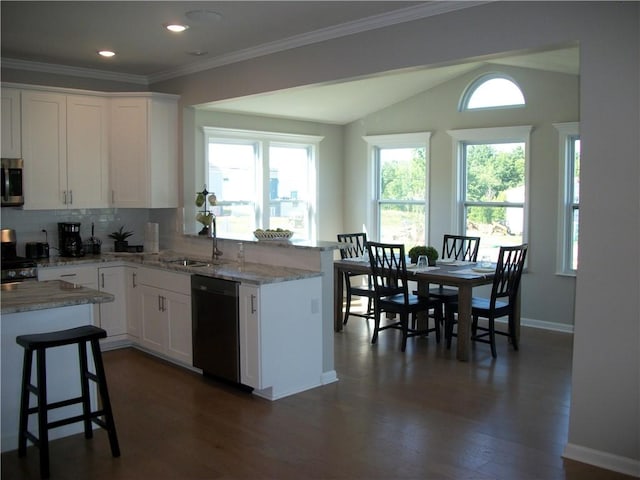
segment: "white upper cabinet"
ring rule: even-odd
[[[1,88],[1,154],[2,158],[21,158],[21,124],[20,90],[12,88]]]
[[[22,151],[25,164],[24,171],[25,209],[96,208],[108,207],[108,115],[106,98],[35,91],[22,91]]]
[[[111,99],[110,177],[111,193],[111,204],[116,207],[125,208],[168,208],[177,207],[178,199],[177,96],[149,94],[145,96],[134,96],[128,95]]]

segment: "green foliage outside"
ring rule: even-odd
[[[517,143],[512,150],[501,150],[490,144],[466,145],[466,163],[467,167],[466,188],[466,200],[473,202],[506,202],[507,190],[524,185],[524,172],[525,162],[523,145]],[[504,224],[506,208],[480,207],[469,208],[467,220],[472,222],[488,224],[499,223]]]

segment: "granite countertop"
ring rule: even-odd
[[[2,298],[1,313],[6,314],[86,304],[105,303],[114,301],[114,296],[108,293],[98,291],[60,280],[53,280],[43,282],[27,281],[2,285]]]
[[[75,266],[111,262],[124,262],[189,274],[198,274],[228,280],[256,284],[263,284],[283,282],[321,276],[322,272],[248,262],[242,265],[237,262],[226,260],[213,264],[210,259],[194,256],[172,251],[164,251],[158,254],[106,252],[100,255],[88,255],[81,257],[54,257],[38,261],[38,268],[42,268],[62,266]],[[177,261],[187,258],[200,262],[196,265],[183,265]]]

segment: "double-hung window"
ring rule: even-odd
[[[500,246],[516,245],[526,242],[527,234],[528,162],[529,138],[531,127],[527,126],[457,130],[447,132],[454,138],[454,150],[457,162],[457,205],[455,222],[458,226],[458,231],[465,235],[480,237],[479,259],[486,256],[496,262]]]
[[[557,271],[562,274],[575,274],[578,268],[578,236],[579,214],[579,189],[580,167],[580,147],[579,124],[575,122],[553,124],[559,134],[560,182],[560,195],[558,237]]]
[[[408,249],[413,246],[427,244],[428,234],[428,214],[429,132],[404,134],[371,136],[363,137],[369,146],[375,179],[374,195],[374,206],[375,238],[382,242],[401,243]]]
[[[318,145],[322,137],[203,127],[205,139],[205,180],[208,191],[215,193],[218,201],[212,212],[216,215],[218,235],[231,238],[242,238],[259,228],[292,230],[297,240],[316,238],[316,160]]]

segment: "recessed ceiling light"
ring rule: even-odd
[[[198,56],[203,56],[208,54],[208,52],[207,51],[199,50],[195,50],[187,52],[189,55]]]
[[[101,50],[97,52],[100,56],[108,58],[115,56],[115,52],[108,50]]]
[[[187,25],[177,24],[169,24],[165,25],[165,28],[170,31],[176,33],[184,32],[185,30],[189,28]]]

